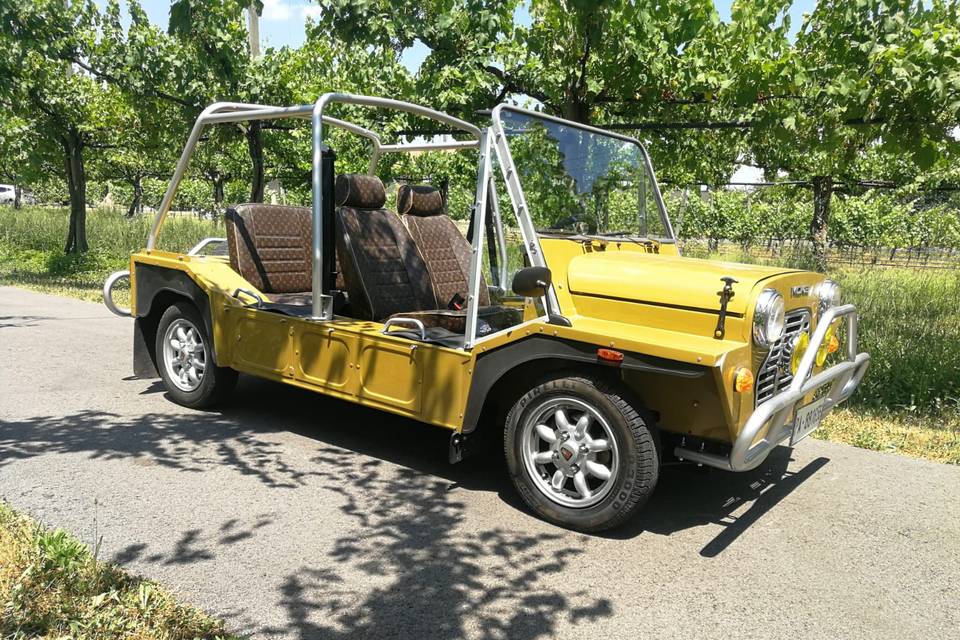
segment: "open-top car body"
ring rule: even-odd
[[[851,395],[865,372],[870,356],[858,352],[855,307],[840,304],[836,285],[813,272],[682,258],[646,149],[635,139],[511,106],[499,105],[484,129],[419,105],[368,96],[325,94],[313,105],[282,107],[218,103],[205,110],[196,123],[160,207],[145,250],[131,256],[130,270],[113,275],[105,285],[105,301],[114,311],[135,316],[134,367],[138,376],[161,376],[172,399],[193,407],[223,400],[241,371],[450,429],[450,461],[460,460],[481,433],[501,434],[509,472],[527,504],[543,518],[582,531],[599,531],[628,519],[652,494],[663,461],[682,460],[733,471],[756,468],[780,442],[802,440],[832,407]],[[186,254],[166,251],[159,246],[160,230],[203,128],[212,124],[282,118],[310,118],[312,135],[312,208],[244,203],[226,211],[226,239],[208,239]],[[441,191],[426,185],[400,185],[393,207],[376,170],[384,153],[474,152],[478,171],[466,235],[451,220]],[[400,111],[433,120],[462,135],[439,140],[384,145],[377,133],[327,114],[340,104]],[[367,174],[340,174],[324,133],[332,127],[361,136],[371,143]],[[131,280],[131,310],[118,309],[112,301],[112,285],[126,276]],[[211,256],[209,246],[225,242],[227,250]]]

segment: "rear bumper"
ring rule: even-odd
[[[675,448],[674,453],[679,458],[731,471],[748,471],[760,465],[774,448],[790,437],[793,431],[793,423],[786,423],[801,402],[812,392],[830,386],[824,401],[824,415],[836,405],[850,397],[864,376],[870,360],[869,353],[857,353],[857,312],[854,306],[849,304],[829,309],[819,320],[806,352],[790,387],[759,406],[743,426],[727,456],[680,447]],[[838,317],[847,320],[846,360],[810,377],[817,349],[823,342],[829,327]]]

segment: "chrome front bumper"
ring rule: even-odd
[[[824,415],[836,405],[850,397],[864,376],[870,360],[869,353],[857,353],[857,315],[855,306],[848,304],[829,309],[819,319],[808,348],[802,359],[790,387],[757,407],[738,435],[728,456],[680,447],[675,448],[674,453],[678,458],[731,471],[748,471],[760,465],[774,448],[792,435],[793,425],[787,421],[809,393],[831,385],[825,398]],[[846,360],[811,376],[817,350],[824,340],[829,327],[838,317],[847,319]],[[758,440],[759,433],[765,434]]]

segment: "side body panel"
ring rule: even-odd
[[[208,298],[216,363],[242,372],[388,411],[450,429],[460,429],[472,372],[472,355],[462,351],[414,342],[400,337],[382,335],[381,323],[338,317],[331,321],[319,322],[246,307],[231,293],[241,287],[269,299],[232,270],[224,259],[217,257],[183,255],[153,251],[134,255],[132,272],[140,265],[167,273],[170,280],[184,281],[184,276]],[[142,305],[148,305],[147,287],[142,287]]]

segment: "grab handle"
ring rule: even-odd
[[[426,340],[426,334],[425,327],[422,321],[413,318],[399,317],[387,319],[382,332],[384,334],[388,334],[390,328],[394,326],[412,325],[415,329],[419,330],[421,342]]]

